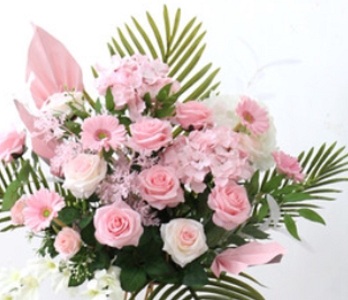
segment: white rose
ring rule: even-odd
[[[50,96],[45,102],[41,109],[42,112],[47,112],[53,115],[61,115],[63,114],[68,115],[72,113],[71,105],[78,108],[82,106],[83,104],[83,94],[80,92],[65,92],[61,93],[56,93]]]
[[[169,223],[162,225],[160,229],[162,240],[164,241],[164,245],[163,250],[170,254],[173,261],[182,267],[191,262],[200,256],[208,250],[208,247],[206,243],[206,237],[204,233],[203,225],[197,221],[191,219],[179,218],[171,220]]]
[[[66,163],[63,168],[65,179],[63,186],[71,191],[74,196],[78,198],[87,198],[93,194],[96,189],[98,185],[104,178],[106,174],[107,170],[107,165],[105,161],[101,159],[98,155],[86,154],[79,154],[73,159]]]

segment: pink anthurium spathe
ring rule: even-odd
[[[80,67],[64,45],[40,27],[34,25],[35,32],[29,47],[26,75],[27,80],[30,80],[30,88],[31,94],[37,107],[39,111],[50,96],[67,91],[76,92],[83,92],[83,87],[82,72]],[[16,107],[23,122],[26,126],[31,135],[32,141],[33,151],[40,156],[49,160],[55,155],[55,149],[58,144],[55,140],[46,141],[44,135],[36,132],[34,124],[38,117],[34,116],[24,105],[15,100]]]
[[[31,134],[32,147],[34,152],[41,157],[45,159],[51,159],[55,154],[55,149],[59,141],[53,140],[47,142],[44,138],[43,134],[36,132],[35,127],[35,122],[37,117],[32,115],[22,103],[16,100],[15,99],[15,104],[21,119]]]
[[[40,27],[34,25],[35,32],[29,47],[26,75],[27,81],[32,74],[33,78],[30,83],[30,87],[31,93],[37,107],[40,109],[49,96],[66,91],[83,91],[83,87],[82,72],[80,67],[64,45]]]
[[[267,243],[251,242],[236,248],[230,248],[217,255],[212,264],[211,269],[215,276],[218,277],[220,276],[221,272],[225,272],[236,275],[243,271],[250,266],[271,263],[275,262],[279,262],[282,256],[285,252],[285,249],[279,244],[275,242]]]

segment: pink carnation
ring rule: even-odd
[[[34,232],[38,232],[50,226],[51,221],[58,216],[58,213],[65,205],[64,199],[60,195],[55,192],[50,191],[46,189],[42,189],[37,191],[26,199],[26,206],[23,211],[24,219],[24,224],[30,228]]]
[[[141,218],[140,214],[132,209],[129,205],[122,201],[120,201],[114,204],[105,206],[98,209],[97,210],[94,217],[94,225],[96,229],[95,234],[96,239],[102,244],[112,247],[120,249],[126,246],[137,246],[140,238],[143,232],[143,228],[141,224]]]
[[[276,167],[279,173],[284,174],[291,179],[292,179],[297,182],[302,182],[304,179],[304,175],[302,171],[302,168],[297,160],[298,159],[287,154],[282,151],[277,151],[279,152],[273,152],[272,154],[274,159],[276,163]]]
[[[213,217],[213,221],[216,225],[228,230],[234,229],[239,225],[246,221],[249,217],[251,208],[245,188],[235,183],[231,183],[224,186],[215,186],[211,192],[208,198],[208,206],[215,211]]]
[[[236,108],[236,114],[240,117],[242,125],[244,125],[247,129],[251,131],[252,134],[259,135],[267,131],[269,127],[269,120],[267,111],[263,108],[255,101],[246,96],[241,96],[241,102],[239,102]]]
[[[115,150],[121,146],[125,140],[125,133],[126,135],[125,127],[119,123],[118,119],[112,116],[104,115],[97,115],[99,116],[90,117],[84,120],[82,125],[82,129],[81,138],[84,149],[89,149],[99,151],[103,149],[103,148],[108,151],[110,148]]]
[[[26,135],[25,132],[19,132],[15,130],[12,130],[7,132],[0,135],[0,160],[2,160],[6,162],[10,162],[13,158],[14,155],[19,155],[23,153],[25,144],[25,139]]]
[[[130,142],[130,146],[137,150],[135,151],[149,153],[158,150],[162,147],[168,145],[172,140],[172,129],[169,122],[157,119],[151,118],[143,118],[138,121],[130,125],[131,136]]]
[[[164,209],[166,207],[173,207],[177,206],[180,202],[184,202],[183,192],[180,186],[180,182],[176,176],[173,168],[156,165],[149,169],[142,171],[139,175],[140,193],[144,200],[148,202],[150,206],[154,207],[160,210]]]
[[[200,129],[205,126],[212,124],[212,111],[202,103],[197,101],[190,101],[185,103],[179,103],[176,107],[176,116],[175,118],[184,129],[188,129],[191,125],[195,129]]]

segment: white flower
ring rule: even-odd
[[[31,274],[24,274],[21,279],[20,282],[21,286],[19,290],[18,291],[18,299],[25,300],[34,300],[39,299],[39,291],[40,283],[39,279],[35,276]]]
[[[116,267],[112,267],[107,270],[101,270],[94,273],[94,278],[87,283],[87,290],[82,294],[89,296],[90,299],[95,300],[118,300],[124,298],[124,293],[120,285],[119,276],[120,272],[120,268]]]
[[[63,115],[70,115],[72,112],[72,106],[77,108],[82,107],[83,103],[83,94],[80,92],[65,92],[61,93],[56,93],[50,96],[45,102],[41,109],[42,112],[47,112],[52,115],[58,116]]]
[[[208,98],[204,100],[204,104],[212,110],[214,122],[219,126],[226,126],[230,128],[234,128],[238,124],[239,120],[235,112],[236,107],[240,98],[238,95],[216,95]]]
[[[179,218],[171,220],[169,223],[162,225],[160,229],[161,233],[162,240],[164,241],[164,245],[163,250],[170,254],[173,261],[182,267],[191,262],[209,249],[206,243],[206,237],[204,233],[203,225],[197,221],[190,219]]]
[[[241,135],[241,141],[246,152],[249,153],[253,166],[257,169],[262,170],[266,170],[274,165],[274,160],[272,154],[272,152],[276,150],[276,130],[272,118],[269,118],[269,129],[265,133],[258,136]]]
[[[65,181],[63,186],[71,191],[74,196],[78,198],[87,198],[93,194],[101,180],[103,180],[106,174],[107,170],[107,166],[106,162],[97,155],[87,154],[82,153],[78,155],[74,158],[65,164],[63,170],[65,177]]]

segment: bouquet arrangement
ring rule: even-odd
[[[145,288],[145,299],[263,299],[260,293],[243,281],[253,279],[242,272],[249,266],[279,261],[284,252],[283,246],[270,240],[269,230],[283,226],[298,240],[296,218],[302,217],[314,222],[325,223],[312,200],[331,200],[331,193],[339,191],[330,187],[334,183],[346,180],[341,174],[347,171],[348,155],[334,144],[303,152],[296,158],[276,148],[275,127],[266,107],[248,95],[222,96],[216,94],[218,69],[211,71],[213,65],[198,66],[205,47],[202,43],[204,34],[194,18],[182,27],[180,10],[176,11],[173,23],[165,6],[164,11],[164,34],[149,13],[147,17],[153,40],[134,18],[133,27],[127,25],[125,30],[118,29],[118,35],[108,46],[111,55],[110,64],[92,67],[97,95],[93,98],[84,87],[80,67],[64,46],[42,28],[37,27],[29,49],[27,75],[35,108],[30,108],[18,101],[14,102],[29,134],[16,130],[4,133],[0,140],[0,188],[2,213],[3,231],[25,226],[33,237],[42,239],[37,258],[25,271],[0,275],[0,299],[36,299],[41,280],[51,275],[56,289],[83,286],[81,293],[91,299],[134,299]],[[26,135],[31,139],[31,151],[27,150]]]

